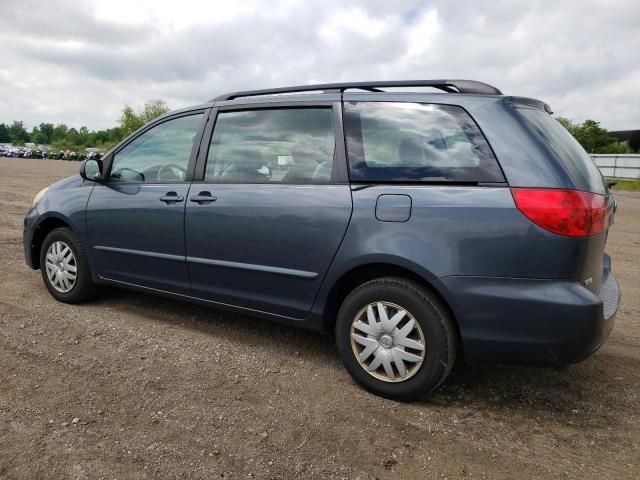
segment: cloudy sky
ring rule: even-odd
[[[173,109],[199,103],[225,91],[317,82],[382,79],[470,78],[496,85],[507,94],[536,97],[549,103],[557,114],[579,121],[593,117],[609,129],[640,129],[640,2],[636,0],[515,1],[507,0],[437,0],[420,2],[405,0],[305,0],[225,0],[0,0],[0,122],[23,120],[29,127],[44,121],[94,129],[113,127],[124,104],[140,107],[147,99],[163,98]]]

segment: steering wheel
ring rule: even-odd
[[[183,181],[186,176],[186,169],[179,165],[175,164],[163,164],[159,169],[157,175],[158,181],[166,182],[177,181]]]

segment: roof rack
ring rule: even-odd
[[[380,81],[316,84],[257,90],[241,91],[224,94],[214,98],[211,102],[231,100],[242,97],[269,95],[300,92],[321,91],[325,93],[341,93],[348,89],[359,89],[374,92],[381,92],[380,88],[405,87],[433,87],[449,93],[461,93],[491,95],[503,95],[500,90],[486,83],[470,80],[403,80],[401,81]]]

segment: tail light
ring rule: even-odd
[[[584,237],[596,235],[605,230],[607,221],[607,196],[574,190],[529,188],[512,188],[511,191],[518,209],[522,213],[531,221],[541,227],[556,234],[573,237]]]

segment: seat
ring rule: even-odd
[[[283,183],[305,183],[313,181],[313,177],[317,167],[322,161],[317,152],[313,150],[306,145],[302,144],[298,144],[293,147],[291,154],[292,158],[292,165],[284,176],[282,180]]]
[[[235,159],[222,171],[220,176],[221,180],[230,181],[253,182],[265,182],[269,181],[269,176],[257,171],[264,166],[263,158],[259,150],[253,149],[237,149],[230,156]]]

